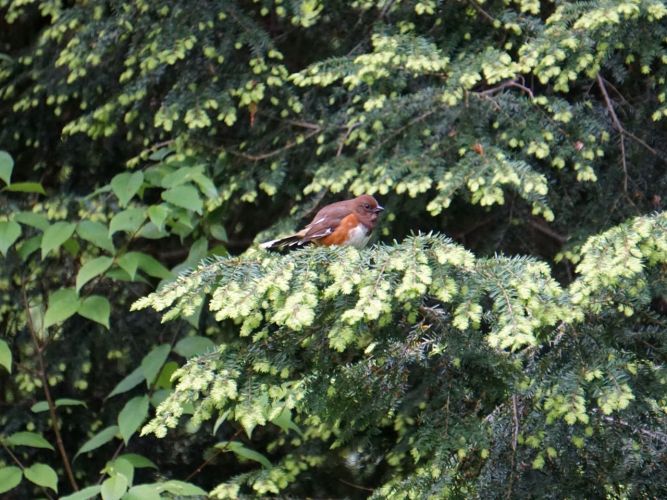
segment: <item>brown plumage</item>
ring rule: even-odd
[[[318,245],[351,245],[361,249],[366,245],[377,222],[379,214],[383,209],[372,195],[361,195],[359,197],[330,204],[319,210],[311,223],[298,232],[282,238],[262,243],[260,247],[268,249],[274,249],[295,246],[302,246],[310,243]]]

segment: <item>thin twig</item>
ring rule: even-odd
[[[395,0],[387,0],[381,10],[378,16],[378,20],[384,18],[391,8],[395,2]]]
[[[626,157],[624,140],[626,132],[619,119],[615,111],[606,89],[603,79],[599,73],[596,78],[600,89],[613,122],[614,126],[620,134],[621,162],[624,175],[624,192],[627,197],[628,181],[628,177]]]
[[[360,124],[358,123],[351,126],[347,127],[345,134],[341,136],[339,140],[339,144],[336,153],[336,157],[340,157],[342,153],[345,143],[353,130]]]
[[[605,85],[613,90],[627,106],[631,106],[631,105],[627,100],[613,84],[607,80],[608,79],[603,78]]]
[[[512,404],[513,420],[514,424],[512,442],[512,454],[510,468],[510,474],[506,498],[509,499],[512,497],[512,493],[514,477],[515,462],[518,442],[519,426],[519,422],[517,404],[517,396],[513,394],[512,399]]]
[[[417,116],[401,127],[393,132],[386,138],[380,142],[375,146],[367,151],[366,154],[367,156],[373,154],[385,144],[389,141],[417,123],[425,119],[434,113],[439,109],[436,107]]]
[[[510,87],[514,87],[519,89],[528,94],[531,99],[535,98],[534,97],[534,93],[530,88],[523,84],[515,80],[508,80],[494,87],[478,92],[473,92],[473,94],[480,96],[490,96],[503,90]]]
[[[338,481],[351,487],[362,490],[372,492],[374,491],[374,489],[355,484],[337,477]]]
[[[646,429],[639,427],[635,424],[631,424],[621,419],[616,419],[612,417],[608,416],[602,416],[602,419],[610,423],[619,425],[633,430],[634,431],[660,442],[663,444],[667,444],[667,434],[658,431],[654,431]]]
[[[530,226],[548,236],[554,239],[563,245],[568,239],[568,237],[564,236],[550,228],[542,224],[537,220],[531,218],[527,221]]]
[[[203,470],[210,462],[214,460],[217,456],[226,451],[227,447],[240,435],[244,428],[239,428],[235,433],[227,442],[225,445],[217,449],[217,451],[197,467],[185,480],[186,482],[191,480],[195,476]]]
[[[261,161],[278,155],[300,144],[304,141],[319,133],[322,130],[318,128],[304,135],[302,140],[296,140],[288,141],[285,146],[275,150],[259,154],[250,154],[232,150],[227,150],[230,154],[252,161]]]
[[[49,382],[46,375],[46,371],[43,354],[45,346],[40,343],[32,319],[28,300],[25,287],[25,281],[23,278],[21,286],[22,294],[28,327],[36,351],[39,367],[39,375],[41,380],[51,419],[52,427],[55,434],[57,447],[61,456],[65,470],[69,480],[70,484],[75,491],[79,490],[62,438],[59,427],[59,420],[57,416],[56,409],[49,387]]]
[[[493,24],[496,22],[496,19],[488,13],[474,0],[468,0],[467,3],[473,7],[476,10],[486,19]]]
[[[513,415],[514,426],[513,435],[513,439],[512,446],[515,451],[518,443],[519,425],[518,413],[517,404],[517,395],[512,395]]]

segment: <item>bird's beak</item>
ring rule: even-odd
[[[379,205],[374,209],[374,213],[379,213],[383,211],[384,209],[385,208]]]

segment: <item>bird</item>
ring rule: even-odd
[[[292,247],[299,247],[309,244],[328,246],[334,245],[343,246],[351,246],[361,249],[368,243],[372,232],[377,223],[380,214],[384,209],[372,195],[364,194],[355,198],[328,204],[318,211],[312,221],[301,230],[288,236],[262,243],[259,246],[265,249],[280,249]]]

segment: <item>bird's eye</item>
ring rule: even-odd
[[[367,202],[365,205],[364,203],[364,208],[366,209],[370,209],[370,206]]]

